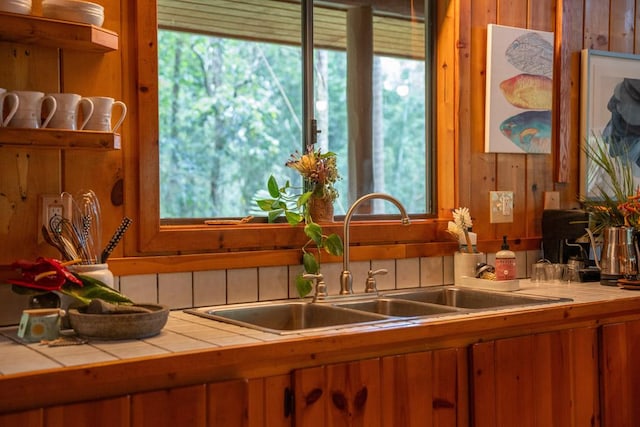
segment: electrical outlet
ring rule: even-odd
[[[40,195],[41,207],[37,233],[38,239],[38,243],[43,243],[44,241],[41,230],[44,225],[48,231],[51,218],[55,216],[60,216],[71,220],[71,199],[64,200],[58,195]]]
[[[513,222],[513,200],[514,196],[512,191],[490,191],[490,223],[509,223]]]

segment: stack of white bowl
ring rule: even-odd
[[[102,26],[104,19],[104,7],[98,4],[90,2],[77,0],[42,0],[42,13],[44,17],[83,23],[90,24],[98,26]]]
[[[20,14],[30,14],[32,9],[32,0],[0,0],[0,11],[13,13]]]

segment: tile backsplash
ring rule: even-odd
[[[134,301],[165,304],[172,309],[181,309],[204,306],[297,298],[295,279],[302,267],[298,265],[266,267],[221,270],[116,276],[114,286]],[[439,256],[402,259],[359,261],[351,262],[349,266],[353,274],[353,289],[357,294],[364,291],[366,277],[369,270],[386,269],[387,273],[376,276],[378,290],[388,290],[417,287],[434,286],[453,283],[453,256]],[[17,324],[22,310],[28,305],[28,299],[11,293],[10,286],[0,287],[0,326]],[[329,294],[336,296],[339,292],[339,278],[343,267],[342,263],[326,263],[321,266]],[[516,252],[518,278],[530,277],[530,266],[540,258],[540,252],[536,251]],[[486,254],[486,262],[492,264],[495,260],[495,254]]]

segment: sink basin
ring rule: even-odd
[[[315,331],[376,324],[410,317],[414,318],[444,316],[448,314],[466,313],[497,308],[526,306],[571,300],[562,298],[551,298],[501,292],[487,291],[450,286],[438,287],[388,292],[377,297],[372,295],[336,296],[330,301],[319,303],[300,301],[261,302],[189,309],[185,312],[206,318],[278,334],[289,334],[304,331]]]
[[[242,304],[231,306],[223,306],[216,308],[204,308],[184,310],[189,313],[208,318],[264,331],[282,334],[313,330],[334,329],[356,324],[360,325],[390,320],[388,316],[329,305],[304,302],[293,302],[277,303],[264,303]]]
[[[562,301],[569,301],[568,299],[543,297],[534,296],[501,292],[485,291],[448,286],[444,287],[428,288],[417,290],[404,291],[386,295],[386,297],[441,305],[467,309],[487,309],[511,306],[524,306],[557,302]]]
[[[335,304],[339,307],[342,307],[381,314],[386,316],[403,317],[434,316],[460,312],[460,310],[456,308],[424,303],[400,299],[388,298],[375,298],[377,299],[363,301],[340,303]]]

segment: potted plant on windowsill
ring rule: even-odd
[[[304,232],[309,239],[302,247],[304,271],[296,279],[296,286],[300,296],[305,297],[312,289],[311,281],[302,277],[304,273],[316,274],[320,273],[321,256],[322,252],[337,256],[341,256],[343,252],[343,244],[341,238],[336,234],[325,235],[319,222],[333,221],[333,203],[339,195],[333,184],[340,178],[337,169],[335,153],[331,152],[323,153],[309,145],[305,154],[295,151],[285,165],[299,172],[303,179],[304,187],[294,187],[288,180],[281,187],[273,175],[268,180],[267,187],[271,198],[257,200],[258,207],[268,213],[268,221],[272,222],[280,216],[284,215],[288,223],[295,226],[304,221]],[[312,252],[310,246],[314,243],[318,251]]]

